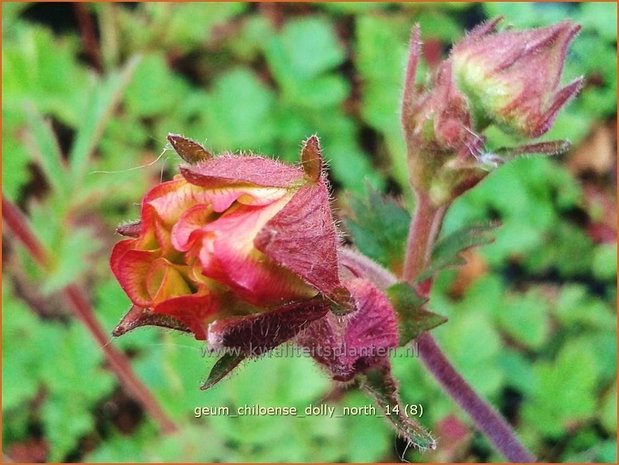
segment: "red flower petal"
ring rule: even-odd
[[[209,322],[212,318],[220,309],[219,297],[215,295],[212,294],[208,295],[189,295],[172,298],[161,303],[153,309],[154,313],[167,315],[172,317],[186,325],[194,334],[196,339],[201,340],[205,340],[207,336],[206,330]]]
[[[255,305],[273,306],[288,301],[315,296],[316,292],[289,270],[281,267],[267,258],[253,246],[253,238],[276,213],[281,210],[288,200],[285,196],[277,202],[263,207],[257,207],[241,205],[230,211],[199,229],[202,237],[200,242],[195,242],[195,248],[199,248],[199,257],[202,267],[202,275],[218,281],[236,290],[243,299]],[[188,231],[192,226],[192,217],[189,213],[185,221],[181,220],[174,232],[174,240],[181,249],[192,245],[185,240]],[[190,234],[194,241],[201,235],[194,232]],[[200,212],[197,208],[193,213],[200,217]]]
[[[211,268],[206,270],[204,274],[225,284],[234,289],[241,298],[256,306],[271,306],[294,300],[305,299],[315,296],[317,291],[309,286],[290,271],[266,259],[259,251],[249,255],[241,254],[227,242],[219,241],[215,244],[214,260],[210,262]],[[212,276],[207,273],[214,268],[216,270]]]
[[[341,286],[338,275],[337,252],[336,253],[337,238],[329,203],[329,197],[326,185],[322,182],[304,185],[279,213],[272,218],[258,234],[254,241],[255,247],[273,260],[298,275],[325,295],[331,295]]]
[[[180,219],[174,226],[172,230],[172,243],[175,249],[179,251],[185,252],[191,249],[195,242],[204,235],[203,227],[210,222],[214,221],[213,208],[209,205],[200,204],[193,207],[184,212]]]
[[[135,246],[136,240],[132,239],[126,239],[128,240],[123,240],[114,245],[111,255],[110,260],[110,266],[114,274],[118,277],[118,271],[119,265],[126,252],[136,247]]]
[[[171,227],[179,218],[182,213],[196,204],[210,204],[212,193],[187,183],[182,177],[178,176],[172,181],[165,182],[156,186],[149,191],[144,198],[142,204],[142,218],[143,222],[153,226],[156,217],[160,218],[165,224]]]
[[[146,277],[152,263],[156,256],[153,252],[129,249],[135,241],[131,240],[119,242],[114,248],[111,259],[111,266],[114,273],[121,286],[134,304],[143,307],[150,307],[151,301],[146,285]]]

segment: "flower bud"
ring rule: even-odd
[[[371,368],[388,364],[389,350],[398,346],[397,316],[388,298],[370,282],[361,278],[355,278],[345,283],[351,294],[355,303],[356,310],[343,317],[338,317],[330,313],[308,326],[297,338],[297,343],[309,350],[309,354],[328,370],[333,379],[340,381],[348,381]]]
[[[241,328],[249,327],[257,314],[276,311],[277,322],[285,321],[288,308],[292,319],[303,302],[317,310],[303,314],[309,322],[326,312],[325,304],[317,304],[316,300],[347,306],[349,295],[339,281],[337,265],[337,237],[330,209],[328,188],[321,170],[320,149],[317,137],[305,141],[303,167],[289,166],[268,158],[226,154],[214,157],[200,145],[180,136],[170,135],[169,141],[189,164],[181,166],[181,174],[152,188],[142,199],[140,221],[119,227],[118,231],[131,237],[116,244],[111,255],[111,269],[134,305],[114,333],[120,334],[143,324],[154,324],[193,332],[197,339],[207,339],[209,324],[229,317],[233,323],[217,325],[234,335],[233,324],[247,318]],[[304,325],[292,325],[287,338],[294,336]]]
[[[582,78],[577,79],[564,88],[560,88],[560,80],[568,45],[580,28],[568,21],[549,27],[519,32],[509,31],[499,33],[495,31],[499,19],[476,28],[462,41],[454,45],[451,56],[439,65],[431,86],[421,92],[415,88],[416,72],[421,52],[419,26],[413,28],[402,108],[402,122],[407,143],[410,178],[414,190],[428,197],[435,207],[446,205],[482,180],[489,172],[518,154],[533,153],[545,155],[559,154],[568,146],[566,141],[522,145],[514,148],[500,148],[492,152],[486,151],[483,131],[493,122],[506,131],[530,138],[538,137],[548,131],[559,111],[578,91],[582,85]]]
[[[419,28],[415,27],[412,32],[409,58],[402,109],[402,119],[408,150],[408,161],[411,184],[416,191],[426,193],[437,206],[447,203],[464,190],[473,186],[488,173],[469,161],[482,149],[484,139],[473,130],[472,117],[467,99],[455,85],[450,61],[445,61],[440,64],[431,87],[422,92],[417,91],[414,86],[416,71],[421,54]]]
[[[506,131],[521,136],[536,138],[548,131],[559,111],[582,88],[583,78],[577,78],[565,87],[560,87],[561,76],[569,44],[581,27],[567,20],[549,27],[520,31],[495,31],[500,18],[475,29],[462,41],[454,45],[451,55],[454,75],[458,87],[469,99],[478,128],[491,121]]]

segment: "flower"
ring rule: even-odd
[[[469,103],[465,95],[459,90],[454,81],[451,61],[445,60],[439,65],[431,87],[420,92],[414,86],[417,67],[421,54],[419,26],[415,26],[412,32],[409,58],[402,109],[402,119],[408,151],[408,161],[411,184],[417,192],[427,193],[436,205],[442,205],[450,201],[462,192],[478,182],[488,173],[469,161],[473,154],[481,150],[484,142],[483,137],[475,132]]]
[[[208,339],[209,324],[223,318],[238,318],[278,310],[279,317],[287,309],[306,303],[315,311],[304,314],[307,322],[324,314],[330,302],[347,306],[348,293],[339,282],[337,266],[337,240],[330,209],[328,191],[321,167],[320,147],[316,136],[307,140],[302,151],[302,167],[291,166],[263,157],[225,154],[215,157],[195,142],[180,136],[170,135],[168,140],[188,164],[181,166],[181,173],[172,180],[153,187],[142,199],[140,221],[119,228],[120,233],[132,237],[116,244],[111,255],[111,269],[134,306],[115,331],[117,335],[144,324],[155,324],[193,332],[197,339]],[[302,328],[292,325],[291,338]]]
[[[470,100],[479,125],[485,120],[493,122],[508,131],[521,136],[536,138],[548,131],[559,111],[582,87],[583,77],[577,78],[565,87],[560,87],[561,76],[569,44],[581,28],[568,20],[548,27],[519,31],[508,30],[496,33],[496,27],[501,18],[475,28],[464,40],[455,45],[451,54],[455,79],[459,88]]]
[[[508,160],[523,154],[537,154],[554,155],[565,152],[570,144],[566,141],[539,142],[508,148],[503,147],[490,151],[486,150],[483,132],[490,124],[495,124],[503,130],[527,138],[537,138],[549,130],[560,110],[582,87],[583,78],[577,78],[565,87],[560,87],[561,76],[569,43],[581,28],[568,20],[550,27],[520,31],[495,32],[500,18],[476,28],[461,41],[455,44],[449,57],[439,64],[431,86],[421,91],[415,88],[416,73],[421,53],[419,26],[413,27],[402,108],[402,122],[406,139],[411,184],[418,194],[428,197],[431,203],[438,207],[446,205],[481,181],[489,172]]]

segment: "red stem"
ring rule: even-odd
[[[84,4],[80,3],[76,3],[74,6],[80,33],[84,48],[94,67],[100,70],[102,69],[100,51],[96,35],[95,27],[89,12]]]
[[[157,401],[148,389],[136,376],[126,356],[108,343],[108,336],[95,318],[93,310],[83,292],[73,283],[63,289],[62,294],[70,304],[75,315],[87,328],[104,354],[112,370],[118,378],[121,385],[152,417],[160,426],[163,433],[173,433],[178,428],[162,409]],[[42,267],[47,268],[50,262],[50,255],[39,241],[28,225],[26,220],[17,207],[3,196],[2,203],[2,214],[5,223],[26,248],[31,255]]]
[[[433,245],[437,236],[440,231],[447,206],[435,207],[428,195],[419,191],[417,194],[417,201],[416,212],[412,219],[408,237],[405,260],[402,277],[404,281],[414,284],[415,279],[423,270],[429,260]]]
[[[457,371],[446,357],[432,336],[426,332],[419,336],[417,340],[421,359],[426,367],[439,382],[445,390],[473,420],[477,426],[510,462],[534,462],[535,458],[520,442],[515,432],[498,412],[478,395]],[[416,210],[411,223],[408,240],[403,273],[403,279],[414,286],[417,278],[429,261],[431,252],[441,227],[448,205],[436,207],[428,196],[418,192]]]
[[[431,335],[426,332],[417,338],[418,347],[421,359],[426,367],[439,382],[445,390],[474,421],[477,426],[490,440],[501,453],[511,462],[526,463],[535,462],[535,457],[521,444],[514,431],[501,415],[489,404],[481,398],[455,369]]]

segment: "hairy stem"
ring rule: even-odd
[[[103,352],[111,368],[118,378],[121,385],[144,409],[157,422],[164,433],[171,433],[177,429],[175,423],[168,417],[147,387],[138,379],[125,355],[108,343],[108,336],[95,318],[93,309],[81,289],[73,283],[63,289],[62,293],[77,318],[84,324]],[[44,268],[49,268],[51,255],[40,242],[17,207],[3,196],[2,203],[2,214],[5,223],[10,229],[18,240],[23,244],[33,258]]]
[[[445,390],[473,420],[477,426],[490,440],[498,451],[504,455],[511,462],[527,463],[534,462],[535,458],[522,444],[517,437],[515,432],[499,413],[489,404],[480,397],[456,370],[447,358],[432,336],[426,332],[417,338],[418,347],[421,359],[426,367],[439,382]]]
[[[417,340],[421,359],[426,367],[461,408],[468,414],[478,427],[489,439],[498,451],[504,455],[510,462],[534,462],[535,458],[520,442],[515,432],[495,409],[478,395],[457,371],[446,357],[432,336],[426,332],[419,336]],[[416,209],[410,227],[403,273],[403,279],[414,286],[417,278],[427,265],[433,246],[438,235],[448,206],[436,207],[428,196],[418,192]]]
[[[432,249],[437,236],[440,231],[447,206],[434,206],[429,196],[424,193],[417,192],[417,204],[415,213],[411,221],[407,243],[402,279],[414,285],[417,277],[423,270],[429,260]]]

